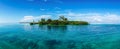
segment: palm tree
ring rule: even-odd
[[[58,16],[61,18],[58,18],[62,21],[66,20],[65,19],[65,17],[63,16]]]
[[[62,21],[68,21],[68,19],[63,16],[60,16],[59,20],[60,19]]]

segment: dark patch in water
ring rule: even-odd
[[[55,40],[49,40],[45,41],[45,43],[48,48],[49,49],[55,49],[56,44],[57,45],[60,45],[61,43],[61,41]]]
[[[16,43],[17,45],[23,47],[23,49],[38,49],[39,48],[38,41],[34,41],[25,39],[24,40],[20,40],[20,41]]]
[[[85,43],[81,44],[81,49],[95,49],[92,45],[91,43]]]
[[[72,41],[68,41],[67,44],[68,44],[67,47],[69,49],[74,49],[78,46],[76,46],[76,42]]]

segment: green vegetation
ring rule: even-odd
[[[40,21],[36,22],[31,22],[30,25],[38,24],[41,25],[51,25],[49,26],[56,25],[62,25],[60,26],[65,25],[88,25],[89,23],[85,21],[70,21],[66,18],[64,16],[60,16],[58,20],[47,19],[46,21],[43,17]]]

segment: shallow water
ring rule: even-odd
[[[76,25],[60,26],[44,26],[32,25],[34,26],[19,24],[0,24],[0,49],[120,49],[120,25],[82,25],[84,26],[80,25]]]

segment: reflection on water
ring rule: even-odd
[[[32,27],[29,25],[24,25],[23,28],[24,26],[24,30],[28,31],[32,30]]]
[[[67,31],[67,27],[69,26],[53,26],[41,25],[37,26],[39,25],[24,25],[24,30],[27,31],[35,31],[33,30],[42,31],[52,32],[56,32],[65,33]]]
[[[55,32],[55,31],[63,33],[66,31],[67,31],[67,26],[46,26],[48,31],[52,31]]]
[[[66,26],[49,26],[43,25],[45,26],[32,25],[34,26],[26,25],[19,25],[15,26],[8,26],[10,27],[5,26],[0,28],[0,49],[120,49],[119,44],[120,46],[120,31],[117,30],[120,30],[120,26],[118,25],[96,25],[80,26],[74,26],[70,25]],[[10,30],[12,31],[7,32],[5,31]],[[9,28],[11,29],[8,29]]]

